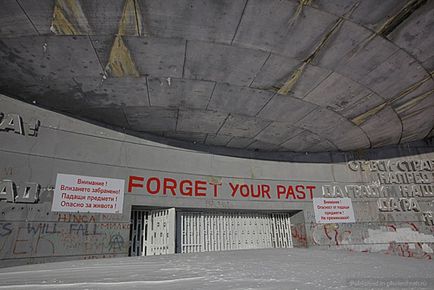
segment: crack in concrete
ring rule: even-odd
[[[20,2],[21,1],[16,0],[16,2],[21,9],[28,20],[38,35],[41,35],[41,33],[39,32],[31,18],[29,16],[27,12],[23,7]]]
[[[407,19],[418,9],[422,6],[427,3],[427,0],[412,0],[408,2],[407,2],[404,6],[398,13],[391,17],[377,30],[376,34],[381,36],[386,37],[394,30],[403,22]]]
[[[232,45],[235,39],[237,34],[242,21],[242,19],[245,13],[246,8],[248,4],[248,1],[250,0],[246,0],[241,14],[237,25],[235,30],[234,34],[230,43]]]
[[[134,0],[134,10],[136,18],[136,29],[139,37],[140,36],[142,35],[142,23],[140,7],[137,1],[138,0]]]
[[[148,105],[151,106],[150,96],[149,87],[149,83],[148,76],[145,77],[146,87],[147,97]]]
[[[299,0],[299,4],[298,4],[295,12],[293,16],[290,18],[288,22],[289,30],[291,30],[295,24],[302,13],[304,8],[304,6],[310,5],[312,1],[313,0]]]

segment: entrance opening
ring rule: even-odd
[[[131,216],[130,249],[129,256],[144,256],[176,253],[184,253],[266,248],[292,248],[291,226],[290,219],[291,213],[287,212],[276,213],[243,211],[191,211],[178,209],[175,215],[175,208],[167,209],[139,209],[133,208]]]

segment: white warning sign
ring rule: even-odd
[[[52,211],[71,212],[83,212],[106,213],[122,213],[124,193],[124,180],[118,179],[73,175],[63,174],[57,174],[56,184],[53,197]]]
[[[354,213],[352,205],[352,202],[350,198],[313,198],[313,203],[316,223],[354,223],[355,221]]]

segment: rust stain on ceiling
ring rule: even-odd
[[[87,19],[80,5],[80,1],[70,0],[56,0],[54,7],[52,22],[50,30],[57,35],[78,35],[89,34],[91,30]]]

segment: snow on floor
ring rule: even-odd
[[[259,250],[248,250],[160,256],[89,260],[31,265],[0,269],[0,289],[166,289],[211,289],[347,289],[421,289],[434,289],[434,262],[379,254],[370,254],[341,251],[332,251],[313,249],[263,249]]]

